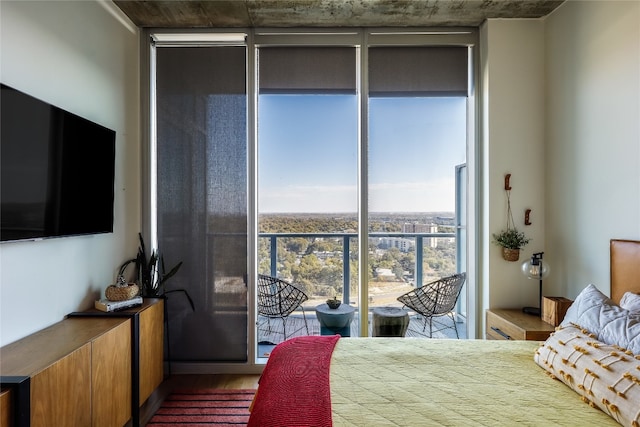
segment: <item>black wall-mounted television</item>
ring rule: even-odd
[[[49,104],[1,83],[0,109],[0,241],[4,242],[113,232],[114,208],[115,131]]]

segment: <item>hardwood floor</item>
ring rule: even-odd
[[[162,402],[173,390],[180,389],[194,389],[216,388],[239,389],[253,389],[257,388],[260,375],[244,375],[226,374],[208,375],[195,374],[191,375],[172,375],[163,382],[149,398],[146,403],[142,406],[140,420],[142,426],[145,426],[160,406]]]
[[[209,375],[173,375],[164,382],[172,389],[183,388],[217,388],[238,389],[257,388],[259,376],[258,374],[254,375],[224,374]]]

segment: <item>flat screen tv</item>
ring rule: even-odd
[[[0,100],[0,241],[4,242],[113,232],[114,206],[115,131],[54,106],[6,85],[1,84]]]

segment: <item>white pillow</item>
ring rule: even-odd
[[[628,311],[636,313],[640,313],[640,295],[630,292],[626,292],[623,296],[620,301],[620,306]]]
[[[632,313],[618,305],[599,291],[594,285],[590,284],[580,293],[568,310],[563,321],[560,326],[578,325],[594,334],[598,340],[611,345],[615,345],[629,350],[634,354],[640,354],[640,312]]]

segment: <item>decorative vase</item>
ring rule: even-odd
[[[502,253],[503,259],[507,261],[514,262],[519,260],[519,257],[520,249],[516,249],[506,248],[502,247]]]

